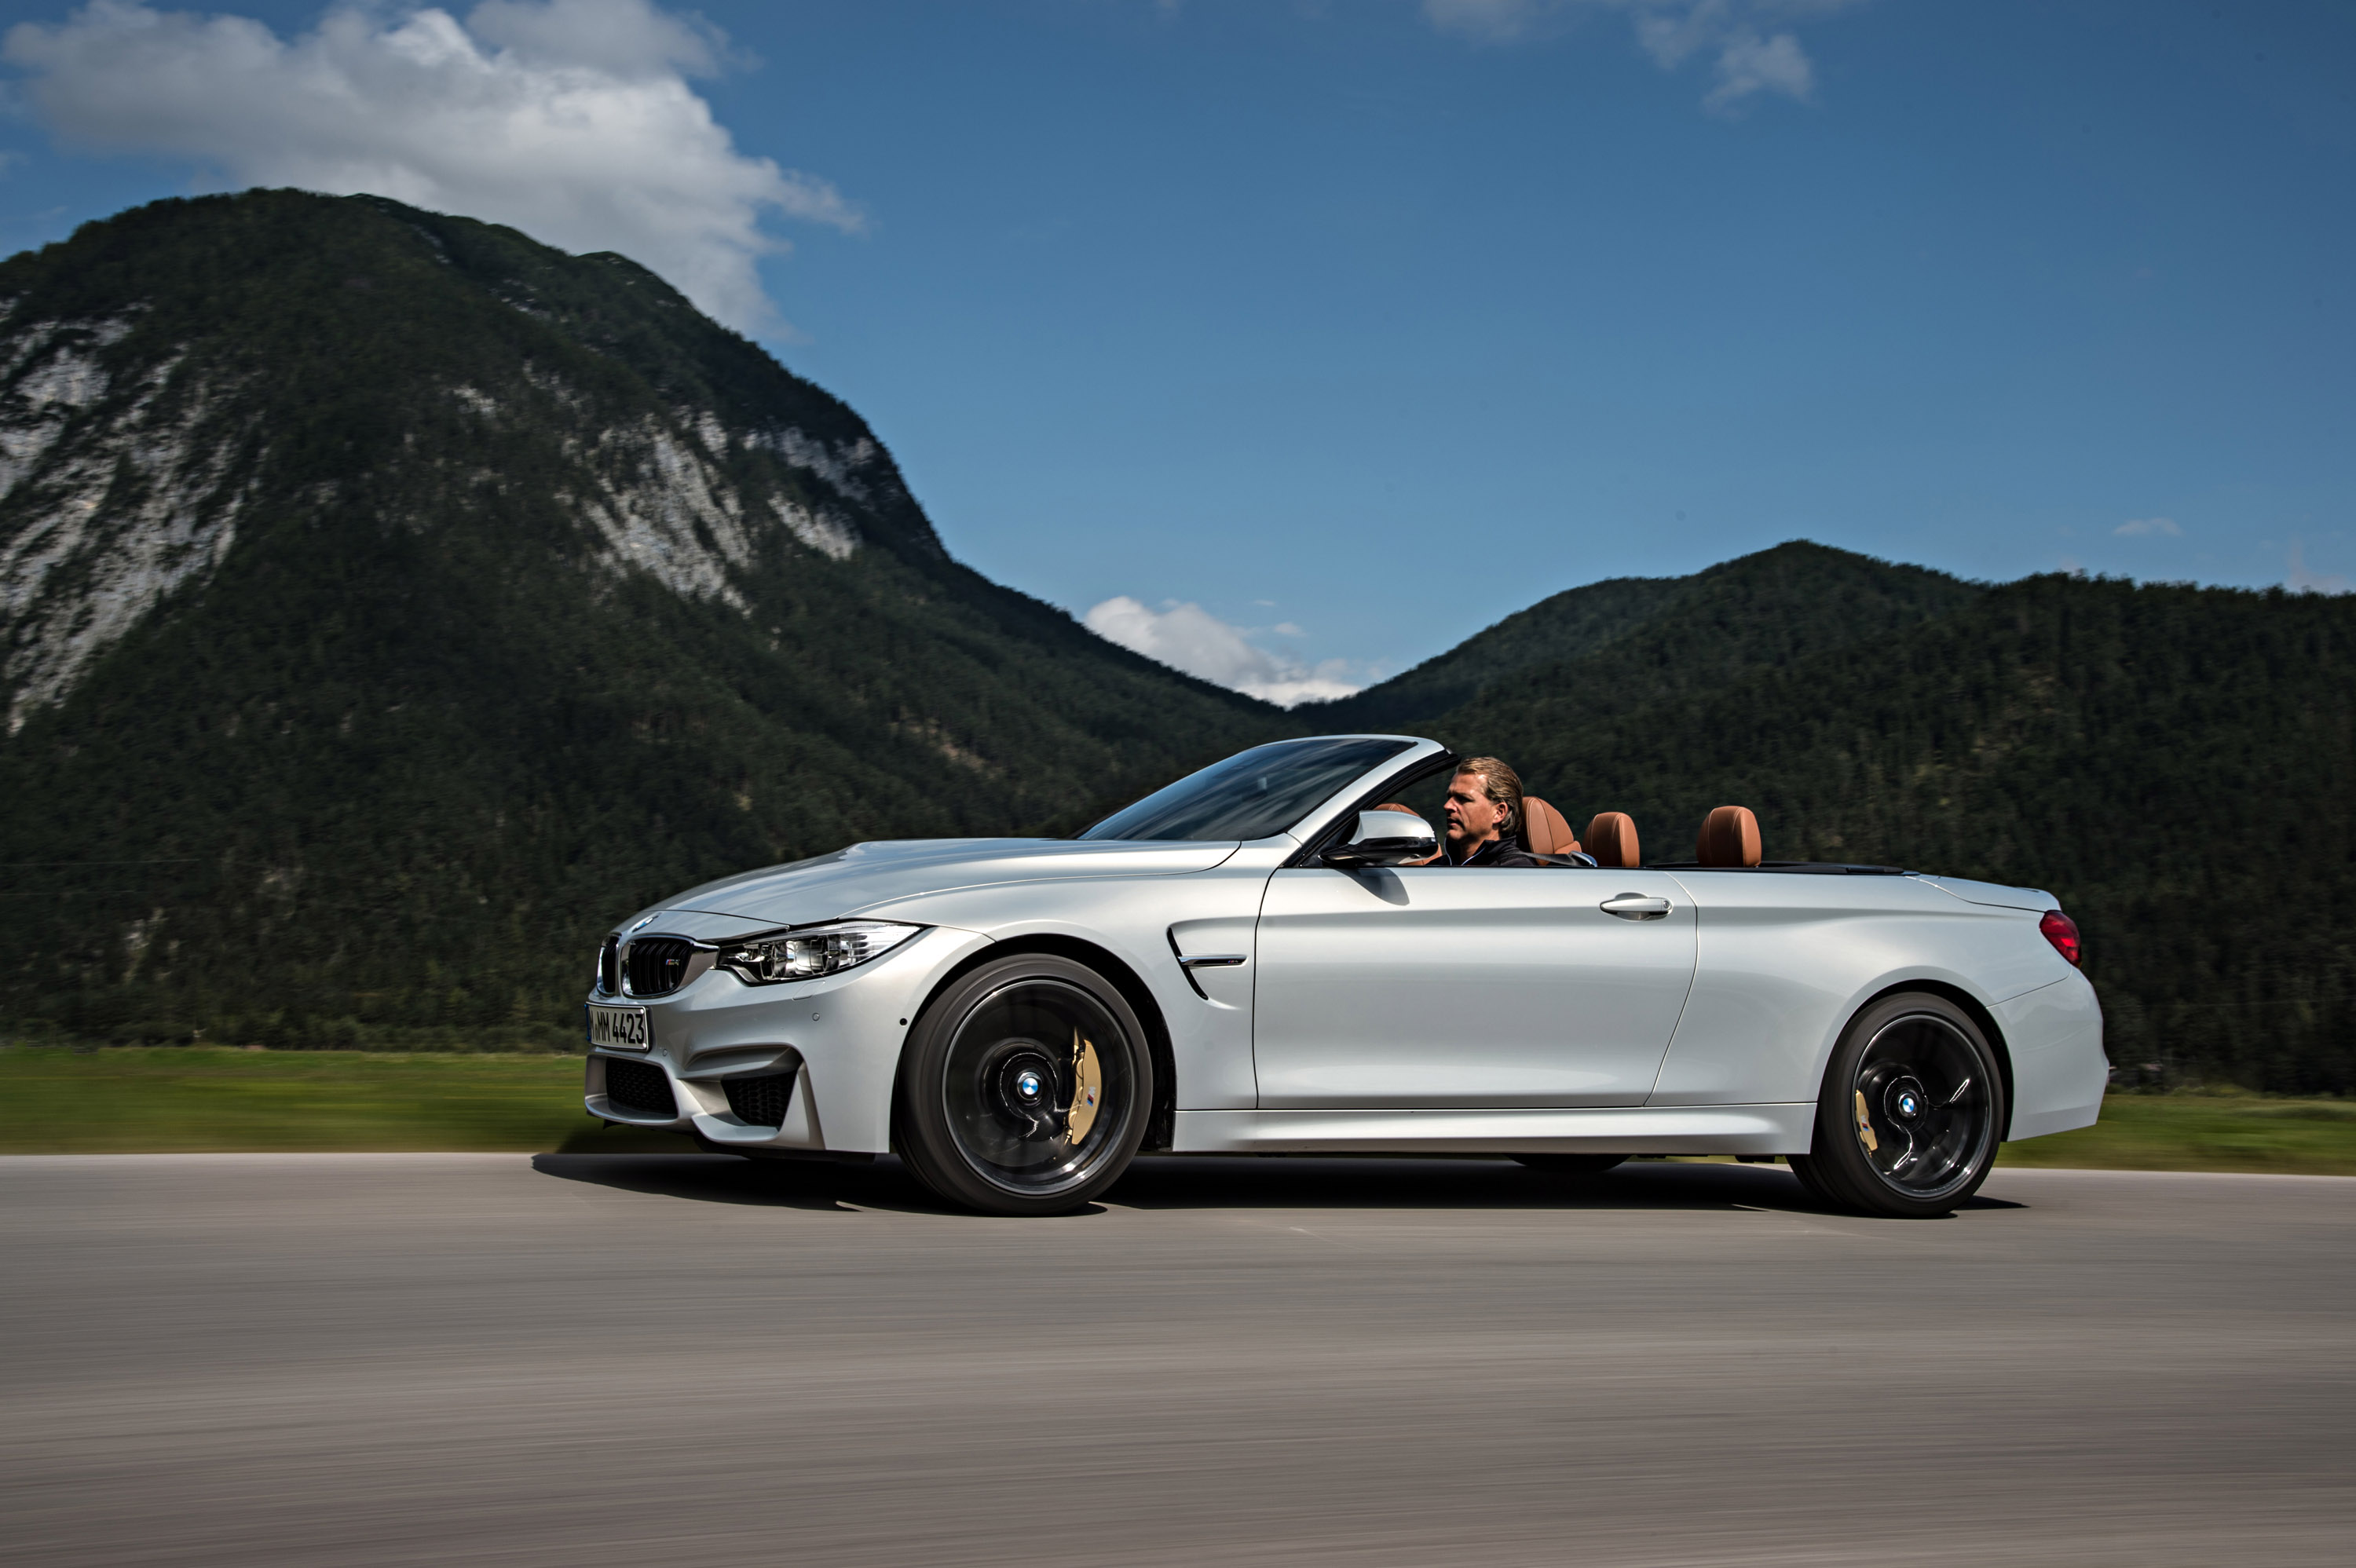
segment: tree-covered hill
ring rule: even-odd
[[[1615,666],[1635,684],[1626,689],[1580,693],[1579,705],[1622,701],[1760,663],[1786,661],[1801,653],[1943,614],[1975,598],[1977,588],[1926,569],[1895,565],[1799,540],[1678,579],[1610,579],[1555,594],[1402,674],[1352,697],[1296,710],[1322,729],[1378,731],[1430,725],[1483,693],[1525,690],[1532,679],[1610,645],[1622,650]]]
[[[319,1044],[432,1026],[562,1026],[601,927],[642,901],[715,874],[884,837],[1005,832],[1121,797],[1298,724],[1279,710],[1124,653],[1051,608],[949,560],[887,453],[856,415],[619,256],[569,257],[506,229],[369,199],[262,192],[140,208],[0,264],[0,656],[11,732],[0,743],[0,890],[16,930],[0,987],[16,1016],[114,1036],[237,1035]]]
[[[2356,840],[2350,828],[2356,767],[2356,599],[2043,576],[1980,590],[1812,547],[1785,547],[1688,579],[1698,592],[1580,658],[1525,671],[1431,723],[1452,746],[1503,754],[1578,822],[1600,808],[1631,812],[1651,860],[1691,859],[1697,825],[1711,805],[1742,803],[1759,814],[1770,858],[1891,863],[2048,889],[2085,928],[2089,971],[2105,999],[2112,1059],[2129,1073],[2220,1078],[2284,1091],[2356,1091]]]
[[[568,257],[509,230],[369,199],[264,192],[142,208],[0,264],[0,882],[15,940],[0,984],[13,1022],[105,1038],[314,1044],[564,1038],[598,932],[633,906],[711,876],[873,837],[1068,828],[1203,762],[1280,733],[1398,729],[1506,756],[1568,814],[1631,810],[1655,859],[1684,859],[1708,807],[1736,801],[1759,811],[1772,856],[1890,862],[2049,888],[2082,922],[2120,1064],[2281,1089],[2356,1091],[2356,865],[2347,781],[2356,774],[2356,601],[2042,576],[1995,587],[1796,542],[1678,579],[1608,581],[1555,595],[1365,694],[1288,714],[1132,656],[948,559],[888,453],[856,415],[618,256]]]

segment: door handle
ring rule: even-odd
[[[1671,911],[1671,901],[1665,898],[1630,892],[1623,892],[1603,901],[1598,906],[1602,912],[1622,919],[1640,922],[1665,919]]]

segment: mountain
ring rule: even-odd
[[[1944,613],[1974,599],[1976,587],[1927,569],[1895,565],[1804,541],[1795,541],[1678,579],[1610,579],[1555,594],[1402,674],[1351,697],[1296,709],[1321,728],[1379,730],[1436,723],[1485,692],[1523,692],[1535,678],[1609,646],[1619,684],[1579,696],[1582,709],[1597,701],[1625,702],[1643,693],[1661,695],[1724,670],[1789,660],[1813,648],[1829,646]]]
[[[1443,653],[1350,697],[1301,705],[1296,709],[1324,730],[1381,732],[1414,730],[1524,673],[1579,657],[1650,620],[1687,584],[1687,579],[1609,579],[1559,592],[1508,617]]]
[[[1396,728],[1505,756],[1577,822],[1605,807],[1633,812],[1654,860],[1684,859],[1706,809],[1736,801],[1759,812],[1771,857],[1889,862],[2050,889],[2083,924],[2116,1061],[2131,1076],[2356,1093],[2356,600],[2048,576],[1989,586],[1797,541],[1677,579],[1618,579],[1558,593],[1365,694],[1287,713],[1138,658],[950,560],[884,445],[856,415],[619,256],[569,257],[506,229],[371,199],[261,192],[142,208],[0,264],[0,884],[16,933],[0,987],[14,1028],[103,1039],[223,1039],[300,1046],[564,1042],[597,933],[630,908],[710,877],[874,837],[1065,830],[1203,762],[1285,733]]]
[[[849,408],[696,312],[661,280],[617,255],[567,256],[508,229],[377,200],[276,192],[152,204],[0,264],[0,885],[17,932],[0,987],[18,1022],[115,1038],[242,1038],[292,1045],[504,1038],[563,1039],[600,929],[641,902],[718,873],[820,852],[858,837],[1001,833],[1093,811],[1299,723],[1277,709],[1141,659],[949,559],[884,446]]]
[[[1521,669],[1422,726],[1462,751],[1502,754],[1577,824],[1600,808],[1631,812],[1651,860],[1690,859],[1696,828],[1711,805],[1742,803],[1759,814],[1769,858],[1897,864],[2050,890],[2085,930],[2088,973],[2104,997],[2112,1056],[2129,1078],[2215,1079],[2288,1092],[2356,1092],[2356,844],[2348,780],[2356,777],[2356,599],[2046,576],[1983,588],[1810,545],[1786,546],[1699,573],[1618,637],[1569,660]]]

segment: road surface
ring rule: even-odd
[[[1097,1211],[1043,1221],[975,1218],[929,1204],[898,1168],[760,1167],[717,1157],[326,1155],[0,1158],[0,1560],[43,1564],[2345,1564],[2356,1556],[2356,1179],[2000,1171],[1976,1205],[1944,1221],[1881,1221],[1815,1212],[1783,1168],[1644,1164],[1585,1189],[1494,1161],[1148,1160]]]

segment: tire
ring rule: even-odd
[[[1969,1015],[1940,996],[1905,992],[1876,1001],[1850,1022],[1832,1054],[1820,1099],[1812,1152],[1791,1162],[1804,1185],[1837,1205],[1867,1214],[1901,1218],[1932,1218],[1947,1214],[1976,1193],[1991,1170],[2006,1121],[2005,1093],[1994,1051]]]
[[[1124,1173],[1142,1139],[1154,1095],[1151,1058],[1144,1029],[1117,987],[1086,965],[1048,955],[1021,955],[984,965],[949,985],[926,1007],[907,1040],[895,1092],[895,1142],[905,1162],[930,1189],[950,1203],[990,1214],[1031,1215],[1070,1211],[1108,1189]]]
[[[1631,1157],[1618,1154],[1563,1154],[1537,1153],[1512,1156],[1515,1161],[1532,1169],[1549,1174],[1566,1176],[1598,1176],[1625,1162]]]
[[[1819,1204],[1829,1207],[1846,1207],[1824,1185],[1815,1173],[1811,1156],[1794,1155],[1785,1157],[1792,1171],[1809,1198]]]

